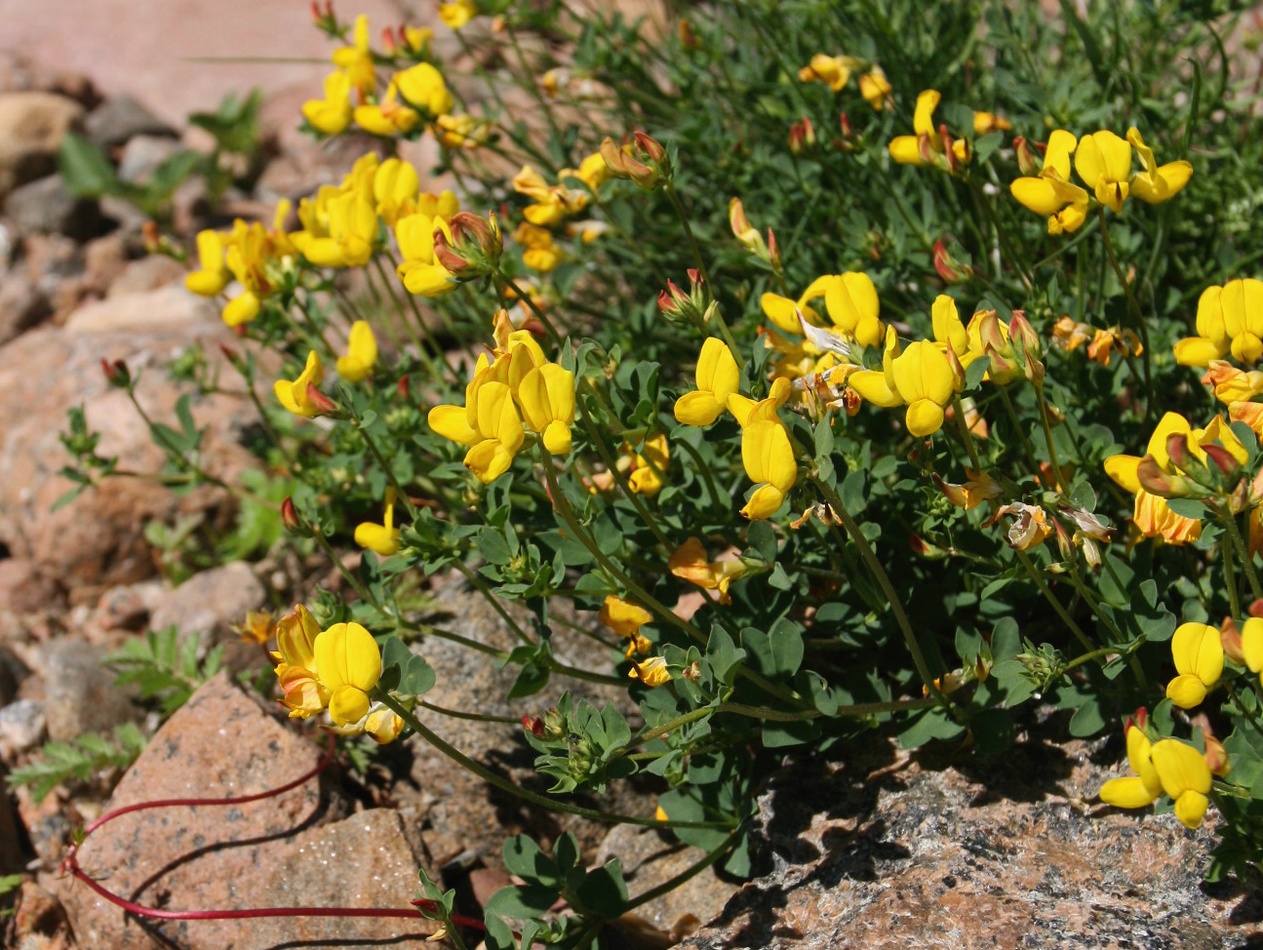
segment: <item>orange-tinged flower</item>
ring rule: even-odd
[[[668,439],[664,433],[659,433],[646,439],[640,451],[634,454],[627,483],[633,493],[649,496],[656,495],[665,484],[665,475],[669,461]]]
[[[695,537],[691,537],[669,557],[668,567],[672,575],[688,581],[704,589],[717,591],[720,603],[726,605],[731,603],[729,588],[732,581],[744,575],[749,567],[740,559],[709,561],[701,541]]]
[[[285,616],[277,624],[276,633],[278,650],[271,654],[272,658],[280,661],[274,670],[283,695],[282,702],[290,711],[290,718],[308,718],[322,711],[328,703],[328,690],[317,680],[314,644],[320,631],[315,619],[305,607],[298,605],[293,613]]]
[[[631,637],[637,636],[641,627],[652,622],[652,614],[643,607],[613,595],[607,595],[600,608],[599,617],[600,621],[620,636]]]

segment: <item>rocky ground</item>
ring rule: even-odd
[[[59,789],[39,803],[25,787],[0,798],[0,875],[22,873],[15,913],[0,921],[9,945],[27,949],[410,945],[432,929],[422,920],[319,917],[153,923],[130,917],[58,871],[73,830],[107,810],[152,799],[248,795],[289,782],[319,760],[321,747],[230,674],[267,666],[260,648],[242,645],[232,630],[249,610],[290,605],[316,582],[336,589],[340,578],[328,565],[279,554],[204,570],[174,587],[171,566],[144,536],[146,524],[221,524],[234,517],[230,498],[215,488],[177,497],[147,479],[117,478],[53,513],[52,505],[70,486],[58,472],[68,461],[59,437],[69,408],[82,405],[104,453],[141,472],[161,465],[142,420],[100,371],[100,359],[121,359],[146,376],[140,399],[157,419],[170,420],[175,399],[190,388],[167,377],[166,363],[197,344],[216,360],[219,343],[235,342],[211,305],[184,291],[182,267],[144,252],[141,215],[117,199],[75,200],[56,173],[54,154],[68,128],[107,148],[122,173],[139,181],[188,134],[181,119],[189,110],[214,108],[223,92],[263,87],[271,150],[254,192],[228,195],[228,207],[249,211],[341,176],[355,152],[315,148],[290,131],[298,103],[318,89],[326,49],[297,4],[217,5],[174,2],[153,5],[142,27],[124,0],[88,0],[54,7],[0,0],[9,50],[0,52],[0,641],[0,776],[35,757],[41,745],[136,722],[151,737],[144,753],[124,774],[101,773]],[[1057,743],[1055,723],[1033,723],[1014,752],[1000,762],[906,754],[879,737],[817,759],[789,756],[761,787],[754,841],[758,878],[745,884],[706,874],[644,908],[608,936],[611,946],[764,947],[1263,948],[1263,904],[1258,881],[1200,884],[1214,828],[1190,833],[1170,817],[1115,813],[1091,802],[1103,779],[1119,772],[1120,743]],[[697,857],[657,832],[552,819],[505,798],[415,739],[386,753],[362,778],[334,767],[279,797],[226,810],[180,807],[129,814],[97,831],[80,852],[83,869],[132,901],[171,908],[347,905],[399,908],[415,896],[418,867],[455,889],[469,913],[506,878],[498,857],[504,838],[525,830],[547,841],[570,829],[593,862],[619,857],[634,895],[674,876]],[[154,711],[115,683],[101,659],[133,637],[172,626],[201,645],[227,644],[228,667],[160,728]],[[424,647],[440,678],[432,703],[514,717],[538,709],[505,702],[506,676],[439,642]],[[207,427],[206,466],[228,482],[256,464],[243,443],[255,412],[245,393],[195,399],[194,420]],[[508,726],[445,719],[441,731],[457,746],[517,782],[532,782],[530,750]],[[434,584],[436,615],[467,637],[498,645],[509,637],[499,618],[455,581]],[[173,227],[190,236],[206,211],[205,195],[192,187],[176,195]],[[277,36],[301,44],[279,52],[315,63],[191,64],[193,57],[271,56]],[[651,812],[654,788],[628,786],[606,805],[615,811]],[[571,662],[601,667],[609,658],[562,639]],[[381,24],[403,19],[400,6],[379,0],[363,8]]]

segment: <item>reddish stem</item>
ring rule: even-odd
[[[423,899],[411,901],[415,909],[389,908],[281,907],[227,910],[166,910],[148,907],[128,900],[110,891],[83,871],[78,862],[77,851],[92,832],[122,815],[148,809],[182,806],[186,807],[238,805],[277,796],[302,785],[320,773],[331,761],[334,749],[334,737],[330,734],[326,751],[316,766],[298,778],[277,788],[252,795],[220,798],[165,799],[136,803],[107,812],[86,826],[79,841],[70,846],[62,863],[62,871],[72,875],[105,899],[136,916],[169,920],[201,920],[307,916],[316,917],[349,917],[416,918],[420,909],[433,910],[436,906],[434,901]],[[486,928],[482,921],[462,915],[452,914],[453,923],[482,930]]]

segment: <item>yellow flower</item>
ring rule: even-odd
[[[1128,141],[1107,130],[1102,130],[1082,137],[1079,141],[1075,155],[1075,168],[1080,178],[1095,194],[1098,201],[1118,214],[1130,191],[1131,171],[1131,147]]]
[[[329,693],[329,714],[335,725],[342,726],[357,723],[367,715],[370,705],[368,692],[376,686],[382,671],[381,651],[371,634],[357,622],[335,624],[317,636],[314,645],[317,675],[321,684]]]
[[[397,272],[409,293],[421,296],[436,296],[452,291],[459,285],[455,277],[434,259],[434,233],[437,228],[451,235],[447,223],[441,218],[419,211],[397,219],[394,231],[403,261],[397,266]]]
[[[955,165],[969,162],[968,143],[963,139],[957,139],[949,143],[945,143],[939,132],[935,128],[932,114],[941,100],[941,93],[930,88],[920,93],[917,100],[913,121],[914,134],[894,137],[887,148],[893,160],[902,164],[924,165],[933,162],[954,170]]]
[[[719,603],[725,605],[731,602],[729,588],[732,581],[744,575],[749,566],[741,559],[710,562],[699,538],[691,537],[669,557],[668,567],[672,575],[688,581],[704,589],[718,591]]]
[[[1200,295],[1196,320],[1197,337],[1186,338],[1175,344],[1175,357],[1182,365],[1207,366],[1211,360],[1221,359],[1230,353],[1238,362],[1253,364],[1263,357],[1263,281],[1247,278],[1229,281],[1225,285],[1209,287]]]
[[[344,71],[337,70],[327,76],[324,82],[324,99],[308,100],[301,108],[302,116],[317,130],[327,135],[337,135],[348,127],[352,119],[353,111],[349,98],[352,84]]]
[[[639,679],[650,687],[657,687],[670,681],[672,677],[667,667],[665,659],[660,656],[654,656],[640,662],[634,662],[632,668],[629,672],[629,677]]]
[[[571,428],[575,413],[575,381],[573,373],[556,364],[548,363],[533,367],[520,380],[516,392],[525,422],[534,431],[541,435],[545,447],[552,455],[566,455],[571,449]]]
[[[307,358],[305,368],[295,380],[278,380],[274,385],[274,391],[278,399],[287,410],[295,414],[309,418],[316,416],[322,411],[312,402],[308,391],[309,387],[317,387],[323,379],[323,364],[315,350],[311,350]]]
[[[1139,727],[1133,725],[1127,730],[1126,739],[1129,764],[1136,776],[1112,779],[1100,789],[1099,798],[1107,804],[1125,808],[1139,808],[1151,805],[1162,791],[1162,785],[1152,760],[1152,743]]]
[[[954,397],[958,378],[943,350],[930,341],[916,341],[900,353],[895,332],[892,326],[888,328],[882,371],[869,370],[857,372],[848,377],[848,384],[865,400],[885,408],[907,406],[905,421],[909,433],[917,437],[927,436],[941,428],[944,420],[944,409]]]
[[[506,472],[524,441],[525,433],[508,384],[494,380],[482,380],[476,376],[467,389],[465,408],[445,405],[432,408],[428,415],[429,424],[435,432],[447,438],[470,447],[463,462],[484,484],[488,484]]]
[[[394,506],[396,492],[393,487],[386,490],[383,522],[380,524],[369,522],[358,524],[354,532],[354,540],[359,546],[373,551],[382,557],[390,557],[398,552],[400,545],[400,530],[394,527]]]
[[[1222,674],[1224,665],[1224,653],[1218,629],[1204,623],[1188,622],[1177,628],[1172,640],[1172,653],[1176,669],[1179,675],[1168,684],[1166,694],[1174,704],[1185,709],[1194,708],[1203,701],[1209,688],[1214,685]]]
[[[491,124],[467,114],[455,115],[444,114],[437,117],[435,121],[436,136],[441,145],[447,148],[458,149],[474,149],[483,145],[488,141],[492,128]]]
[[[378,355],[377,343],[371,327],[366,321],[358,320],[353,323],[349,333],[348,354],[337,359],[337,371],[341,377],[349,382],[360,382],[369,376],[376,362]]]
[[[277,624],[276,634],[278,650],[271,653],[272,658],[280,661],[274,670],[283,695],[282,702],[290,711],[290,718],[308,718],[322,711],[328,703],[328,690],[317,680],[314,644],[320,631],[315,619],[305,607],[297,605],[294,613],[284,616]]]
[[[634,454],[628,481],[629,487],[633,493],[650,496],[657,494],[664,485],[664,477],[669,461],[669,453],[667,435],[660,433],[645,440],[641,451]]]
[[[789,436],[782,422],[774,416],[770,419],[756,419],[745,425],[742,431],[742,460],[747,476],[758,485],[740,513],[750,521],[768,518],[781,506],[789,489],[796,483],[798,470]]]
[[[637,636],[641,627],[652,621],[652,614],[643,607],[613,595],[607,595],[600,608],[599,617],[600,621],[620,636],[632,638]]]
[[[1072,233],[1080,228],[1086,220],[1089,201],[1088,191],[1070,182],[1071,156],[1079,142],[1071,132],[1058,129],[1050,135],[1042,167],[1038,176],[1017,178],[1010,186],[1011,193],[1023,206],[1034,212],[1048,217],[1048,229],[1050,234]]]
[[[696,371],[697,390],[681,396],[674,405],[674,416],[683,425],[706,426],[714,422],[726,407],[730,396],[739,390],[740,372],[735,358],[725,343],[718,338],[710,337],[703,344],[698,360]]]
[[[445,25],[454,30],[459,30],[479,14],[479,10],[475,0],[455,0],[457,2],[439,3],[438,8],[439,17]]]
[[[551,272],[562,260],[562,251],[555,243],[549,230],[523,221],[513,232],[513,239],[523,246],[523,264],[531,269],[544,273]]]
[[[847,85],[852,71],[859,66],[859,61],[849,56],[829,56],[825,54],[814,54],[809,65],[800,69],[798,76],[801,82],[821,82],[827,84],[834,93],[839,92]]]
[[[858,82],[861,95],[874,110],[881,111],[892,105],[892,88],[884,72],[880,66],[874,65],[869,72],[860,76]]]
[[[1159,777],[1164,793],[1173,800],[1176,817],[1187,827],[1194,829],[1200,825],[1209,804],[1208,794],[1213,782],[1212,774],[1203,755],[1191,746],[1174,739],[1163,739],[1153,744],[1151,755],[1153,766]]]
[[[371,134],[384,137],[392,137],[405,134],[411,131],[420,120],[420,115],[414,110],[399,102],[397,83],[392,79],[383,96],[375,103],[364,104],[354,108],[353,117],[356,124],[365,131]]]
[[[350,87],[354,88],[365,94],[371,93],[376,84],[376,80],[370,44],[367,15],[361,14],[355,18],[353,30],[353,45],[335,50],[332,55],[332,61],[344,74]]]
[[[450,113],[454,105],[454,100],[439,70],[429,63],[419,63],[395,75],[393,82],[402,98],[410,105],[431,117],[435,117]]]
[[[229,281],[230,274],[225,261],[223,240],[220,234],[213,230],[201,230],[197,236],[197,244],[200,269],[187,275],[185,279],[186,287],[192,292],[201,296],[212,297],[222,292]]]
[[[1126,138],[1141,160],[1143,170],[1132,177],[1130,185],[1131,194],[1151,204],[1161,203],[1173,197],[1186,186],[1191,177],[1193,170],[1190,163],[1182,160],[1157,166],[1152,150],[1144,142],[1138,129],[1133,127],[1128,130]]]

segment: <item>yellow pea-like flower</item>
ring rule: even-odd
[[[420,63],[396,74],[393,81],[401,97],[410,105],[433,117],[450,113],[454,105],[454,100],[440,71],[429,63]]]
[[[324,99],[308,100],[301,108],[301,113],[314,128],[327,135],[337,135],[346,129],[351,123],[353,111],[349,98],[352,84],[346,73],[341,70],[336,70],[326,77],[324,84]]]
[[[730,396],[738,391],[740,375],[736,360],[726,344],[718,338],[712,337],[706,340],[699,355],[696,371],[697,390],[680,397],[674,405],[675,418],[682,424],[700,426],[711,425],[726,407]]]
[[[1215,684],[1222,674],[1224,666],[1224,653],[1218,629],[1204,623],[1190,622],[1181,625],[1175,632],[1172,641],[1172,653],[1178,676],[1168,684],[1166,694],[1174,704],[1186,709],[1194,708],[1203,701],[1209,688]]]
[[[330,692],[329,713],[335,725],[344,726],[357,723],[365,717],[370,707],[368,692],[376,686],[382,671],[382,663],[380,649],[370,633],[357,622],[335,624],[316,637],[314,648],[317,674],[321,684]]]
[[[742,515],[752,521],[768,518],[780,507],[788,491],[796,483],[798,470],[787,431],[779,420],[760,419],[747,424],[742,431],[742,461],[748,477],[758,486],[741,511]]]
[[[185,279],[186,287],[192,292],[201,296],[212,297],[222,292],[227,285],[231,276],[226,264],[224,243],[221,235],[216,231],[207,229],[199,232],[197,236],[197,246],[200,269],[187,275]]]
[[[295,380],[278,380],[274,385],[274,392],[281,404],[289,411],[297,415],[310,418],[319,414],[320,410],[312,403],[308,393],[308,386],[318,386],[323,379],[323,364],[315,350],[310,350],[304,369]]]
[[[892,372],[896,389],[903,402],[907,404],[906,422],[909,433],[918,437],[930,435],[942,426],[944,419],[944,407],[951,402],[954,393],[956,378],[944,353],[931,342],[918,341],[909,345],[900,356],[893,361]]]
[[[1128,130],[1126,138],[1141,160],[1143,171],[1133,176],[1131,182],[1131,194],[1151,204],[1161,203],[1173,197],[1187,185],[1193,173],[1192,164],[1182,160],[1158,166],[1151,148],[1147,146],[1137,128],[1133,127]]]
[[[337,371],[341,377],[349,382],[359,382],[368,377],[375,365],[378,355],[378,348],[375,336],[368,321],[358,320],[352,324],[349,334],[347,356],[337,358]]]
[[[1093,190],[1098,201],[1118,213],[1130,192],[1132,154],[1130,144],[1112,131],[1101,130],[1080,138],[1075,155],[1075,170],[1082,181]]]
[[[1153,744],[1151,756],[1163,790],[1174,801],[1174,812],[1181,823],[1190,828],[1196,828],[1200,825],[1209,804],[1208,794],[1212,785],[1213,777],[1204,756],[1193,747],[1175,739],[1163,739]]]
[[[1151,805],[1162,791],[1162,785],[1152,761],[1152,743],[1141,729],[1133,725],[1127,731],[1126,739],[1129,765],[1137,775],[1109,780],[1101,789],[1099,795],[1100,799],[1107,804],[1125,808],[1139,808]]]
[[[545,447],[552,455],[564,455],[569,453],[572,444],[571,429],[575,413],[574,374],[557,364],[547,363],[530,369],[517,386],[517,396],[525,422],[532,430],[540,434]]]
[[[390,557],[399,551],[400,543],[400,530],[394,526],[394,506],[396,495],[394,487],[386,490],[383,522],[380,524],[369,522],[362,523],[357,526],[354,533],[354,541],[360,546],[373,551],[383,557]]]
[[[600,621],[620,636],[635,637],[642,626],[652,621],[652,614],[643,607],[613,595],[608,595],[602,604],[599,614]]]

